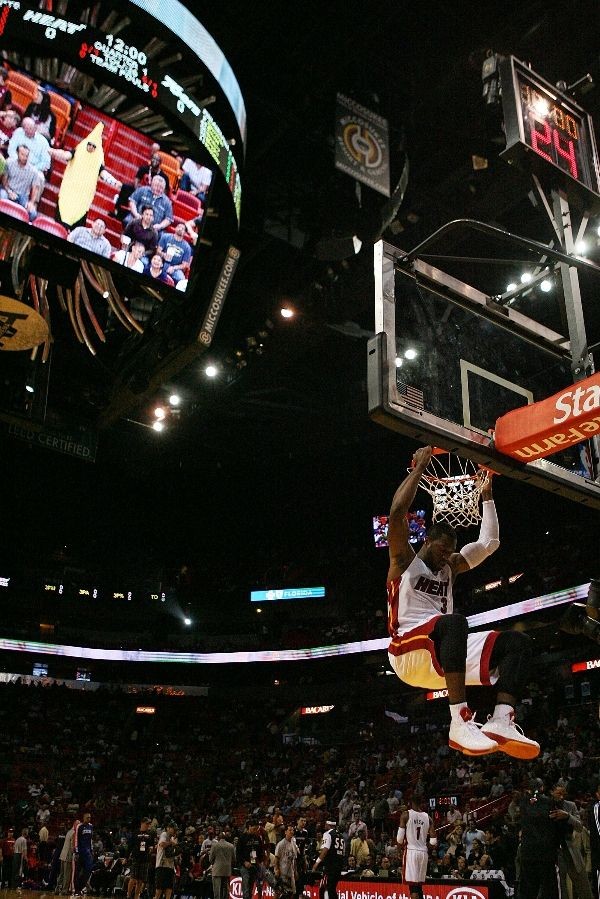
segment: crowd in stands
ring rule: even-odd
[[[68,96],[17,71],[0,67],[0,196],[2,211],[61,237],[75,245],[184,291],[209,196],[212,171],[191,159],[162,152],[159,145],[137,134],[136,144],[123,149],[133,132],[113,121],[122,134],[110,128],[111,162],[104,163],[104,122],[95,111]],[[112,201],[100,187],[104,183],[112,192]],[[149,158],[139,165],[139,153],[148,152]]]
[[[452,797],[437,818],[438,846],[430,851],[430,877],[479,878],[493,871],[511,890],[519,876],[518,861],[520,796],[543,785],[563,787],[578,806],[585,826],[575,836],[587,854],[586,814],[600,778],[599,725],[595,704],[561,707],[553,696],[532,684],[532,702],[519,709],[519,717],[542,744],[542,754],[533,762],[516,762],[498,754],[471,760],[448,749],[446,716],[431,711],[417,723],[398,723],[384,715],[375,695],[369,699],[373,721],[363,728],[347,705],[354,735],[335,742],[330,731],[313,730],[307,738],[289,695],[256,691],[255,702],[234,695],[166,698],[146,697],[157,708],[154,716],[136,716],[132,697],[101,689],[92,695],[59,687],[37,687],[12,684],[0,686],[0,811],[3,882],[35,888],[53,886],[50,861],[75,819],[91,814],[95,865],[126,875],[129,846],[141,819],[147,816],[153,836],[173,820],[183,849],[177,866],[179,894],[210,895],[210,875],[206,847],[222,830],[235,846],[249,819],[255,818],[272,851],[287,823],[306,830],[307,871],[318,853],[326,820],[335,820],[348,845],[347,871],[354,877],[398,877],[400,859],[395,837],[399,815],[412,798]],[[26,864],[13,871],[14,842],[22,834],[26,839]],[[89,893],[101,890],[98,880],[88,886]]]

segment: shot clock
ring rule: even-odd
[[[459,804],[459,799],[457,795],[443,795],[429,798],[429,813],[432,817],[436,828],[443,826],[447,823],[447,813],[450,808],[458,808]]]
[[[590,210],[600,208],[600,172],[596,145],[591,117],[570,97],[562,93],[514,57],[506,57],[499,60],[499,68],[506,141],[506,149],[501,153],[511,162],[526,159],[528,165],[542,176],[564,189],[571,200]]]

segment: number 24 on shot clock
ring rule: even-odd
[[[547,82],[524,64],[513,57],[502,58],[499,65],[506,140],[507,145],[502,154],[510,161],[525,156],[529,166],[549,175],[573,196],[593,206],[600,204],[600,173],[597,150],[591,117],[571,98]]]

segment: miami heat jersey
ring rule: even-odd
[[[413,560],[401,576],[387,582],[388,610],[388,631],[392,639],[409,631],[437,615],[453,612],[452,573],[449,565],[444,565],[437,573],[433,573],[419,556],[415,555]]]
[[[427,843],[430,826],[430,819],[427,813],[410,809],[408,813],[408,821],[406,825],[406,841],[407,849],[427,852]]]

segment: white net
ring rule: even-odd
[[[466,527],[477,523],[481,520],[480,499],[482,490],[489,481],[490,474],[486,469],[480,468],[469,460],[462,459],[449,453],[433,455],[427,469],[423,472],[419,485],[431,495],[433,503],[433,521],[445,520],[453,527]]]

